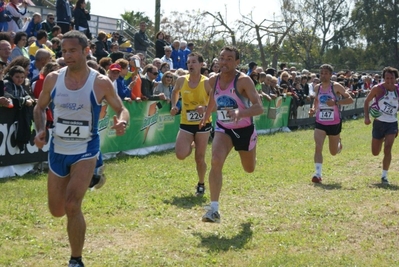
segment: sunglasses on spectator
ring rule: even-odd
[[[52,18],[47,18],[50,20],[54,20],[54,17],[50,17]]]
[[[170,78],[170,79],[174,77],[170,76],[165,76],[165,78]]]
[[[158,72],[152,72],[153,75],[158,75],[160,73]]]

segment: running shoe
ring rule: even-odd
[[[205,192],[205,188],[204,184],[197,184],[196,188],[196,192],[195,195],[198,196],[203,196]]]
[[[389,181],[388,181],[387,177],[382,177],[381,179],[381,183],[384,185],[389,185]]]
[[[89,186],[90,189],[99,189],[104,185],[106,181],[106,177],[104,173],[104,166],[102,166],[98,168],[97,167],[94,174],[93,175],[91,182]]]
[[[70,260],[69,263],[68,267],[84,267],[84,266],[83,262],[74,260]]]
[[[209,210],[208,210],[202,218],[202,221],[205,222],[216,223],[220,223],[220,215],[218,211],[214,211],[211,209]]]
[[[322,183],[322,178],[316,175],[315,174],[312,178],[312,182],[315,183]]]

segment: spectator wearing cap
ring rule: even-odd
[[[256,63],[252,61],[252,63],[251,61],[248,65],[248,70],[247,75],[250,76],[250,75],[257,67],[258,66],[257,63]]]
[[[266,74],[270,74],[271,76],[275,76],[276,72],[277,71],[273,68],[267,68],[265,72]]]
[[[115,63],[112,63],[108,68],[107,74],[108,78],[112,81],[116,94],[117,92],[117,84],[116,80],[117,80],[122,69],[120,65]]]

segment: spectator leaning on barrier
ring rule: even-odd
[[[118,96],[122,99],[120,100],[126,101],[130,103],[132,102],[130,89],[126,86],[124,82],[124,78],[127,74],[129,70],[129,63],[127,60],[123,59],[118,59],[115,63],[121,66],[121,70],[119,74],[119,76],[116,81],[117,83],[117,90]]]
[[[4,72],[4,68],[5,66],[3,62],[0,62],[0,107],[9,108],[13,108],[13,103],[11,98],[10,97],[6,97],[4,96],[5,92],[4,81],[3,82]]]
[[[141,76],[142,84],[141,91],[143,96],[148,100],[164,100],[166,99],[164,94],[162,93],[155,95],[153,92],[155,85],[154,79],[158,76],[158,68],[152,64],[148,64],[144,69],[143,71],[145,74]]]
[[[16,132],[16,142],[18,147],[21,151],[24,150],[25,145],[30,141],[32,120],[33,111],[33,107],[34,101],[28,93],[24,90],[23,85],[25,81],[26,74],[24,68],[20,66],[14,66],[10,68],[9,73],[8,79],[4,80],[5,91],[6,89],[5,96],[13,99],[13,104],[17,111],[15,119],[18,122]]]

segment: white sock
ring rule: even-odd
[[[319,177],[323,176],[322,175],[322,163],[315,163],[315,168],[316,172],[315,174]]]
[[[382,173],[382,177],[387,177],[387,174],[388,170],[383,170]]]
[[[210,207],[211,205],[211,209],[214,211],[218,211],[219,207],[219,205],[218,201],[212,201]]]

